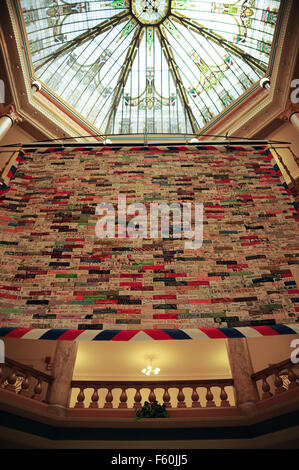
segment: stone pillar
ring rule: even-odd
[[[71,389],[71,384],[77,353],[78,343],[71,341],[57,341],[56,349],[52,369],[52,373],[54,380],[51,385],[47,399],[49,403],[48,409],[49,413],[54,414],[57,416],[65,416]]]
[[[235,389],[236,407],[237,405],[243,414],[252,414],[256,412],[256,403],[259,399],[258,389],[255,383],[250,377],[254,373],[249,352],[246,338],[228,338],[226,342],[228,354]]]
[[[18,114],[14,105],[10,103],[10,105],[3,109],[1,113],[0,120],[0,140],[2,139],[9,130],[15,123],[19,123],[23,121],[23,118]]]

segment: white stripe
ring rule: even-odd
[[[185,333],[189,336],[190,336],[190,339],[196,339],[194,340],[201,339],[211,339],[207,334],[202,331],[198,329],[183,329],[185,330],[181,330]]]
[[[257,337],[264,336],[252,327],[235,327],[233,328],[237,330],[241,333],[246,337]]]
[[[297,334],[295,333],[299,334],[299,323],[293,323],[295,324],[291,324],[285,325],[288,327],[292,329],[293,331],[294,329],[294,334]]]
[[[21,338],[22,339],[39,339],[47,332],[51,330],[52,329],[32,329],[32,330],[24,334]]]
[[[132,337],[129,341],[154,341],[154,339],[146,333],[144,331],[140,331]]]
[[[92,340],[103,330],[97,331],[99,330],[85,330],[79,335],[75,338],[75,342],[83,340]]]

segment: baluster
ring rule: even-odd
[[[94,391],[91,398],[91,404],[90,402],[89,408],[98,408],[98,401],[99,399],[98,390],[95,386]]]
[[[29,390],[30,380],[29,380],[31,376],[30,375],[30,374],[26,372],[26,374],[24,380],[22,381],[20,395],[22,395],[28,397],[29,397]]]
[[[153,403],[156,399],[156,396],[154,390],[154,389],[153,385],[150,389],[149,398],[148,396],[149,403]]]
[[[85,398],[84,391],[84,387],[80,387],[80,391],[77,397],[77,401],[75,405],[75,408],[84,408],[84,402]]]
[[[172,406],[170,402],[170,397],[171,399],[170,395],[168,391],[168,387],[164,387],[163,402],[165,404],[166,408],[171,408]]]
[[[111,388],[109,388],[105,398],[106,401],[104,405],[104,408],[113,408],[113,403],[112,405],[113,398],[112,391],[111,393]]]
[[[213,400],[214,397],[210,386],[205,387],[207,388],[206,401],[207,399],[206,406],[207,407],[215,407],[216,405],[214,401]]]
[[[221,391],[220,395],[221,401],[221,407],[230,407],[230,404],[228,400],[227,401],[228,396],[225,390],[225,386],[223,385],[221,385]]]
[[[8,383],[7,387],[6,385],[6,390],[12,391],[12,392],[16,393],[16,371],[14,368],[11,373],[8,377],[7,379]]]
[[[183,394],[182,386],[179,386],[179,390],[177,398],[178,402],[177,404],[177,408],[185,408],[186,406],[184,399],[185,400],[184,392]]]
[[[42,400],[41,394],[42,390],[42,379],[38,377],[37,379],[37,383],[34,389],[34,394],[32,396],[33,399],[40,401]]]
[[[199,401],[199,396],[197,392],[197,387],[195,386],[197,385],[193,386],[193,389],[191,397],[192,401],[192,407],[197,408],[197,407],[201,407],[201,405]]]
[[[288,385],[288,390],[295,388],[298,386],[297,379],[296,375],[293,373],[291,365],[289,368],[288,366],[288,379],[290,382],[289,387]]]
[[[120,398],[120,402],[118,408],[127,408],[127,399],[126,388],[124,387],[122,387],[122,392]]]
[[[142,408],[141,402],[142,398],[140,391],[140,388],[138,387],[136,387],[136,392],[134,398],[134,404],[133,408],[135,409],[139,409]]]
[[[263,376],[262,388],[263,392],[262,399],[266,399],[272,397],[273,395],[270,390],[270,386],[267,381],[267,377],[265,376]]]
[[[285,391],[285,389],[283,387],[283,382],[280,376],[279,375],[279,371],[277,370],[276,369],[274,373],[275,375],[274,384],[276,388],[275,391],[275,395],[277,395]]]

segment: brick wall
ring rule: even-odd
[[[278,167],[265,147],[202,146],[197,148],[167,147],[147,149],[124,147],[111,149],[95,148],[26,151],[9,186],[2,194],[0,202],[1,237],[0,252],[0,326],[32,327],[36,328],[121,329],[179,328],[238,326],[296,322],[299,309],[299,291],[291,272],[292,266],[296,264],[296,235],[298,216],[291,193],[283,182]],[[127,203],[142,202],[148,207],[151,202],[204,202],[203,246],[196,250],[186,250],[183,239],[98,239],[95,234],[95,225],[99,217],[95,213],[95,206],[103,201],[117,203],[118,194],[127,194]]]

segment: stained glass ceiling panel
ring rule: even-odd
[[[69,2],[62,0],[20,0],[34,76],[50,89],[68,106],[104,134],[167,133],[196,133],[240,97],[266,74],[271,51],[280,0],[231,0],[224,3],[210,0],[111,0],[76,2]]]

